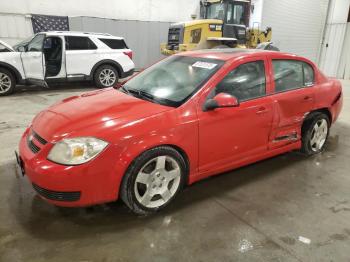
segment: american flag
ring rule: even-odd
[[[41,15],[33,14],[31,19],[34,33],[42,32],[47,31],[69,31],[69,21],[67,16],[59,16]]]

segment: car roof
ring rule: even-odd
[[[216,59],[225,61],[233,59],[241,58],[256,57],[268,54],[274,57],[295,59],[295,58],[304,60],[309,61],[302,57],[298,56],[294,54],[286,53],[277,51],[273,51],[257,49],[235,48],[222,48],[220,49],[208,49],[192,51],[180,53],[176,55],[187,56]]]
[[[114,36],[108,33],[87,32],[72,31],[49,31],[45,32],[40,32],[47,35],[58,36],[56,35],[71,36],[102,36],[103,38],[118,39],[125,39],[122,37]]]

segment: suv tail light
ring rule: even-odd
[[[129,56],[130,59],[132,59],[133,53],[132,51],[127,51],[123,52],[125,55]]]

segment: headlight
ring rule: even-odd
[[[89,161],[95,157],[105,149],[108,143],[102,140],[92,137],[78,137],[76,138],[68,139],[64,139],[54,145],[50,152],[48,156],[48,160],[61,164],[66,165],[77,165],[85,163]]]

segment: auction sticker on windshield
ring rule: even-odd
[[[195,67],[202,68],[211,70],[212,69],[218,65],[214,63],[202,62],[203,61],[198,61],[191,66]]]

